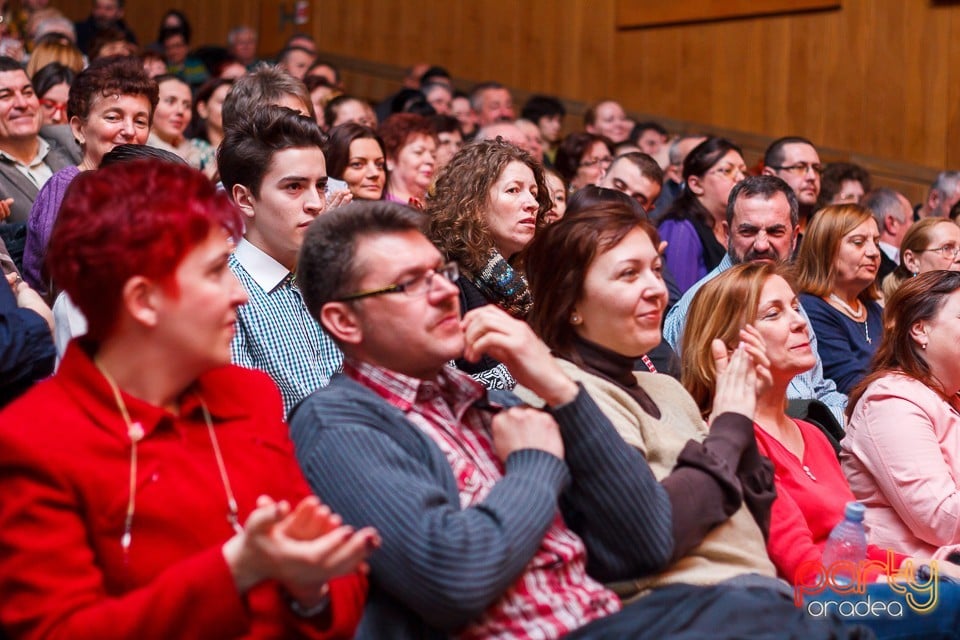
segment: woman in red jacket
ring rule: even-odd
[[[309,490],[293,457],[278,391],[266,374],[229,365],[236,308],[247,298],[227,266],[227,257],[242,228],[238,213],[198,171],[150,160],[118,165],[80,175],[68,190],[51,242],[48,266],[55,282],[69,293],[89,321],[88,335],[70,344],[57,375],[34,388],[0,414],[0,625],[11,638],[67,637],[74,638],[350,637],[359,619],[365,594],[364,559],[379,543],[375,531],[346,528]]]

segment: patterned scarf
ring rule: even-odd
[[[527,283],[523,275],[512,267],[498,252],[494,251],[481,271],[476,274],[469,274],[474,283],[484,296],[495,303],[513,316],[522,319],[526,317],[532,307],[532,297],[529,291]]]

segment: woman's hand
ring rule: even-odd
[[[753,327],[749,325],[740,332],[741,342],[733,352],[729,353],[724,343],[717,339],[712,342],[711,351],[717,368],[717,378],[712,411],[708,421],[712,423],[713,419],[725,412],[734,412],[753,418],[756,408],[757,398],[770,388],[772,381],[769,369],[769,361],[766,355],[763,341],[759,334]]]
[[[367,528],[356,531],[351,527],[343,525],[341,519],[315,497],[304,498],[293,510],[286,501],[276,502],[265,496],[261,496],[240,533],[234,536],[223,545],[223,554],[233,574],[238,590],[242,593],[264,580],[273,579],[279,581],[292,597],[305,608],[310,608],[323,598],[327,581],[335,577],[366,569],[365,559],[381,544],[375,529]]]

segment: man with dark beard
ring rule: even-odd
[[[797,197],[789,185],[778,177],[767,175],[747,177],[733,188],[728,199],[725,228],[729,240],[727,254],[717,267],[690,288],[666,316],[663,330],[664,338],[679,354],[688,310],[695,294],[704,284],[736,264],[749,261],[784,262],[792,259],[799,231],[799,205]],[[822,363],[818,354],[816,367],[792,379],[787,396],[792,400],[818,400],[828,407],[841,426],[847,398],[837,390],[833,381],[823,377]],[[816,337],[811,329],[810,344],[812,350],[817,354]]]

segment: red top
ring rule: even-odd
[[[57,376],[37,386],[0,413],[0,624],[12,637],[117,638],[295,637],[326,638],[352,637],[362,611],[367,582],[359,574],[331,581],[328,612],[306,621],[291,612],[276,582],[263,582],[240,597],[220,549],[234,533],[227,520],[227,499],[199,402],[201,396],[209,408],[242,521],[249,515],[259,494],[296,503],[310,492],[293,455],[277,388],[265,374],[229,365],[203,375],[184,399],[179,417],[126,394],[122,395],[133,421],[141,423],[146,434],[137,447],[137,488],[129,556],[120,548],[129,491],[131,443],[110,386],[77,342],[70,344]]]
[[[793,584],[810,580],[815,566],[820,563],[825,543],[831,531],[843,518],[846,503],[855,500],[840,466],[833,448],[825,436],[812,424],[797,419],[804,445],[803,460],[798,458],[758,425],[753,425],[760,452],[771,460],[775,467],[775,482],[777,497],[772,506],[768,552],[781,577]],[[887,561],[887,550],[869,544],[867,558],[883,562]],[[895,554],[896,569],[906,556]],[[798,569],[802,571],[803,576],[797,576]]]

